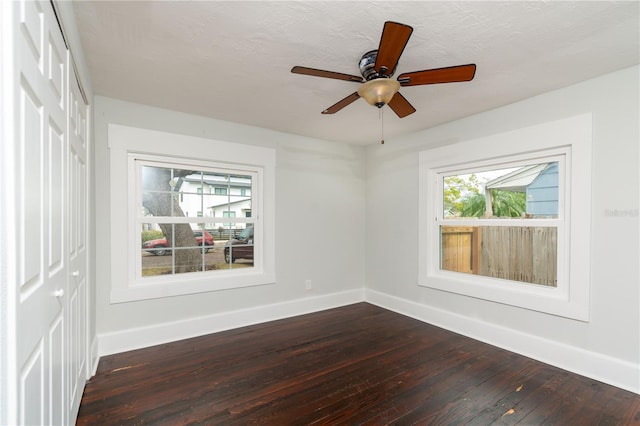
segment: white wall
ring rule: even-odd
[[[412,311],[414,316],[437,322],[443,327],[517,350],[566,368],[582,363],[573,356],[582,353],[587,360],[583,366],[573,368],[640,392],[640,353],[638,209],[639,187],[639,67],[633,67],[504,107],[443,125],[402,138],[388,139],[384,146],[374,145],[367,147],[367,182],[366,187],[367,233],[366,286],[372,299],[397,310]],[[588,112],[593,114],[592,250],[590,267],[591,277],[591,317],[588,323],[563,318],[417,286],[418,152],[433,147],[481,137]],[[604,377],[606,368],[617,369],[620,378]],[[407,216],[398,218],[398,211]]]
[[[365,183],[364,148],[296,136],[95,96],[96,183],[96,246],[97,264],[96,322],[102,354],[226,328],[224,314],[239,311],[246,312],[244,322],[251,322],[252,309],[263,313],[253,318],[257,320],[271,317],[286,316],[286,312],[298,312],[299,308],[286,309],[293,301],[307,301],[298,305],[311,309],[323,309],[323,296],[340,293],[361,294],[364,283],[364,221]],[[277,280],[276,284],[135,302],[114,304],[109,303],[110,275],[109,158],[107,144],[107,127],[110,123],[207,138],[242,144],[250,144],[276,148],[276,266]],[[306,279],[312,280],[312,291],[305,290]],[[351,300],[352,295],[340,300]]]

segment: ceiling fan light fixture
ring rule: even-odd
[[[368,81],[363,84],[357,92],[359,96],[363,98],[371,105],[377,106],[379,108],[388,103],[400,89],[400,84],[398,81],[387,78],[377,78]]]

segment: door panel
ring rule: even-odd
[[[64,346],[64,321],[61,313],[54,321],[50,328],[49,339],[49,354],[50,364],[53,368],[49,368],[49,381],[50,387],[48,391],[50,412],[49,421],[49,425],[63,425],[64,423],[66,409],[65,396],[66,393],[64,375],[64,365],[66,352]]]
[[[42,137],[44,121],[42,103],[25,81],[21,86],[20,101],[20,121],[21,125],[20,132],[22,173],[20,181],[22,185],[20,196],[23,225],[18,243],[21,247],[21,261],[20,288],[21,300],[28,297],[29,293],[35,291],[43,285],[43,279],[41,268],[42,243],[41,238],[41,214],[42,194],[41,189],[42,180],[40,167],[27,171],[25,167],[27,159],[34,164],[39,165],[42,157],[43,143]]]
[[[64,194],[56,193],[64,187],[64,182],[65,172],[64,168],[65,160],[64,149],[65,149],[62,131],[51,128],[50,133],[48,179],[49,191],[49,221],[48,225],[49,239],[49,267],[50,273],[54,273],[64,266],[63,257],[65,255],[63,235],[66,230],[64,212]]]
[[[66,61],[67,53],[65,45],[60,46],[50,35],[49,36],[47,46],[48,62],[47,73],[48,81],[52,90],[53,97],[61,108],[65,108],[65,103],[64,93],[66,74]],[[51,31],[55,31],[54,27]]]
[[[43,63],[42,57],[43,47],[43,40],[42,36],[43,32],[42,6],[43,2],[22,1],[20,4],[20,20],[22,35],[23,33],[24,46],[27,50],[24,53],[30,52],[34,61],[39,66],[37,67],[41,72]]]
[[[20,424],[29,425],[45,425],[46,413],[48,412],[44,397],[47,386],[44,368],[45,360],[44,345],[43,338],[33,347],[33,351],[26,360],[20,372],[19,379],[20,392],[19,401],[19,412]]]

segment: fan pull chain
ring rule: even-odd
[[[381,125],[381,138],[380,143],[383,144],[384,144],[384,123],[383,108],[379,108],[379,114]]]

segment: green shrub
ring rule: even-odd
[[[146,242],[147,241],[156,239],[160,239],[164,237],[162,231],[158,230],[148,230],[146,231],[142,231],[141,235],[142,243]]]

